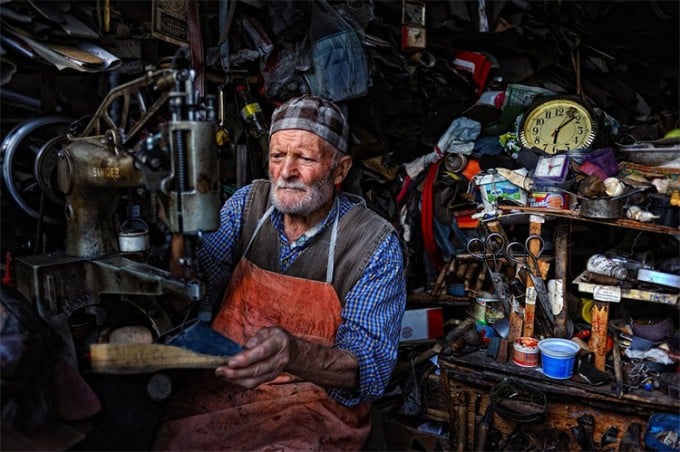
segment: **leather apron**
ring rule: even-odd
[[[212,372],[204,372],[198,381],[191,381],[170,407],[168,413],[169,420],[160,428],[154,448],[160,450],[326,450],[330,449],[361,450],[370,430],[369,404],[362,404],[357,407],[346,407],[333,400],[322,387],[287,374],[250,390],[217,378]],[[252,237],[231,278],[219,312],[213,323],[213,328],[239,343],[243,343],[262,327],[278,325],[300,338],[330,346],[334,345],[336,332],[341,320],[341,303],[331,283],[338,218],[334,221],[328,261],[327,281],[314,281],[267,271],[249,261],[246,256],[253,240]],[[253,239],[270,215],[270,208],[258,222]]]

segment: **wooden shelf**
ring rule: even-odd
[[[619,293],[621,299],[627,299],[662,304],[677,306],[679,303],[679,294],[660,291],[656,291],[634,288],[619,288],[615,286],[609,286],[601,284],[597,284],[587,280],[584,276],[587,272],[582,272],[572,283],[577,285],[580,292],[595,294],[600,289],[610,288]]]
[[[467,306],[470,302],[474,301],[474,297],[462,297],[440,294],[442,295],[431,295],[428,293],[414,293],[409,293],[407,301],[408,303],[419,304],[432,304],[444,306]]]
[[[535,214],[595,223],[618,227],[638,230],[671,235],[680,235],[680,229],[651,223],[645,223],[629,219],[623,218],[612,220],[599,219],[583,217],[576,211],[565,209],[554,209],[531,207],[522,207],[502,205],[497,208],[504,213],[511,213],[522,212],[528,214]],[[503,217],[501,214],[500,218],[502,222]]]

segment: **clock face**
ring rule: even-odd
[[[577,101],[567,98],[553,98],[540,102],[526,113],[522,121],[519,134],[520,141],[525,148],[537,148],[549,154],[553,154],[562,151],[572,151],[587,148],[593,143],[597,132],[597,125],[593,120],[589,111],[584,105]]]
[[[569,158],[565,153],[552,156],[540,156],[534,171],[534,177],[538,180],[560,182],[565,180],[569,167]]]

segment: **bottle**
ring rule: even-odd
[[[268,133],[268,125],[260,105],[251,95],[246,85],[241,84],[236,86],[236,91],[241,102],[241,106],[240,115],[246,123],[247,128],[250,135],[255,138],[260,138]]]
[[[614,277],[620,280],[625,280],[628,275],[627,269],[619,265],[613,260],[608,258],[603,254],[594,254],[588,259],[586,269],[590,272]]]

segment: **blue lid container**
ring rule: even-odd
[[[559,379],[569,379],[573,374],[576,355],[580,348],[575,342],[566,339],[554,338],[550,338],[539,341],[538,347],[541,353],[541,360],[543,373],[550,378]]]
[[[680,435],[680,415],[676,413],[655,413],[650,416],[647,426],[647,430],[645,434],[644,439],[646,450],[650,450],[654,451],[663,452],[677,451],[677,443],[672,440]],[[669,440],[667,445],[664,439]]]

